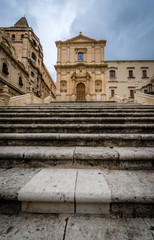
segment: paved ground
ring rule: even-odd
[[[84,240],[143,240],[154,240],[154,219],[143,219],[139,218],[133,219],[115,219],[103,218],[96,216],[80,216],[62,215],[40,214],[27,214],[21,213],[18,215],[0,215],[0,240],[22,240],[26,239],[35,240]]]

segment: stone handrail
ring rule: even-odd
[[[36,96],[35,96],[33,92],[30,92],[26,94],[10,97],[9,93],[8,88],[7,86],[4,86],[2,93],[0,95],[0,105],[2,106],[6,105],[15,106],[23,106],[28,105],[34,103],[51,103],[49,102],[54,101],[53,96],[52,98],[51,94],[45,98],[43,99],[42,97],[42,99]]]
[[[116,94],[115,93],[114,100],[114,101],[119,103],[123,103],[127,102],[127,97],[126,99],[125,95],[122,97],[121,97]]]
[[[148,105],[154,105],[154,95],[152,95],[144,93],[136,92],[135,95],[135,102],[138,103],[145,105],[147,104]]]

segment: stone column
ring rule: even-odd
[[[94,64],[95,60],[95,46],[93,42],[92,47],[92,61]]]
[[[5,105],[9,105],[10,102],[10,98],[9,89],[7,85],[6,84],[3,88],[2,93],[0,95],[0,104]]]
[[[57,64],[60,64],[61,62],[61,48],[62,47],[58,46],[57,51]]]
[[[69,65],[70,61],[70,45],[68,43],[67,52],[67,62]]]
[[[101,54],[101,62],[104,62],[104,46],[105,45],[101,44],[101,50],[100,48]]]

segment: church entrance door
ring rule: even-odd
[[[85,85],[83,83],[79,83],[77,86],[77,101],[84,101],[85,99]]]

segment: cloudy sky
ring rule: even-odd
[[[29,24],[33,29],[37,36],[39,37],[44,50],[44,61],[54,80],[56,79],[55,75],[54,66],[56,64],[57,56],[55,41],[60,40],[64,40],[77,36],[81,30],[84,35],[99,40],[107,40],[106,53],[106,60],[154,60],[154,0],[24,0],[0,0],[0,27],[12,26],[22,17],[25,15]]]

